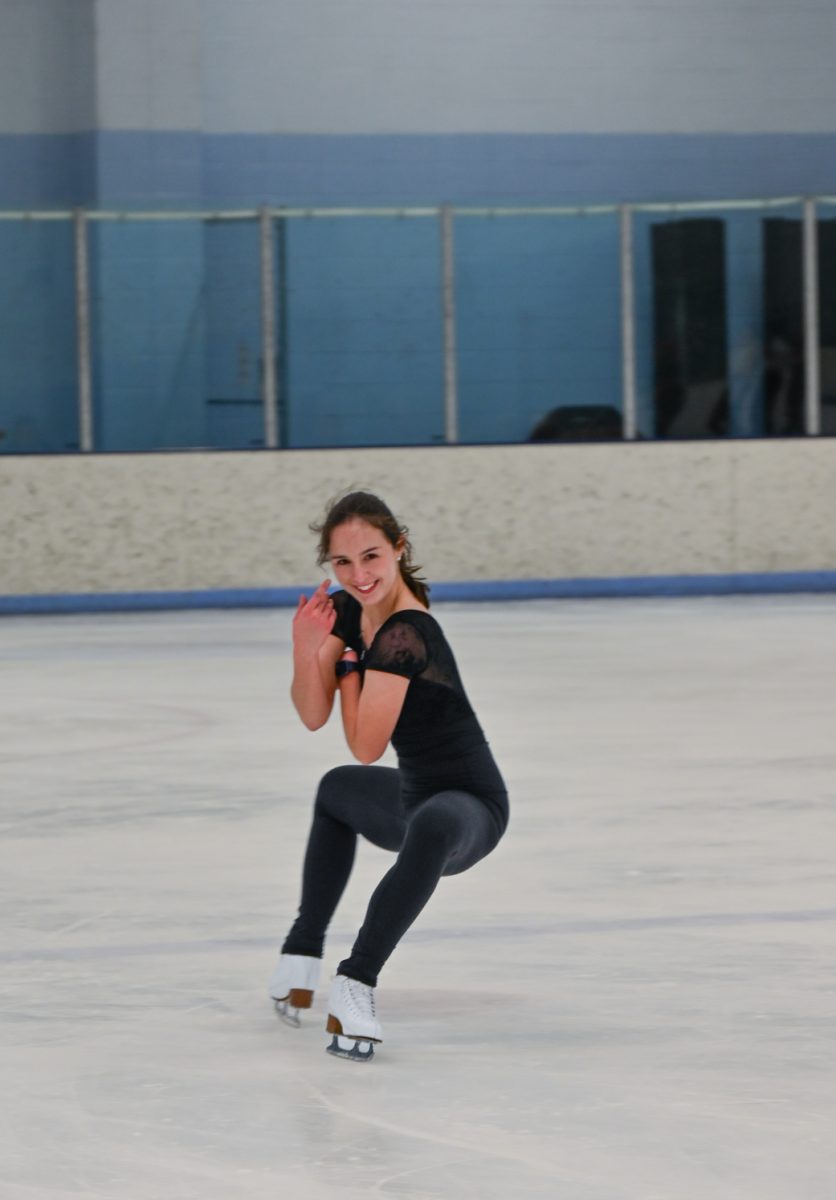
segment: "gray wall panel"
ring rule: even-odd
[[[90,129],[278,133],[810,133],[830,131],[836,98],[834,5],[817,0],[692,0],[600,2],[523,0],[476,4],[469,0],[304,0],[41,0],[4,0],[0,6],[0,133],[57,133]]]
[[[0,5],[0,134],[41,134],[81,132],[91,129],[95,122],[94,40],[94,0],[1,0]]]
[[[836,74],[830,70],[836,38],[833,7],[818,0],[755,4],[747,0],[674,0],[670,3],[518,0],[479,5],[463,0],[416,4],[411,0],[306,0],[305,5],[271,0],[243,0],[232,9],[224,0],[205,0],[206,128],[213,132],[407,133],[720,132],[828,132],[836,96]]]

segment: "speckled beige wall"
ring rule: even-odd
[[[836,570],[836,438],[814,442],[796,441],[741,443],[736,452],[735,491],[735,551],[736,569],[743,572]]]
[[[804,441],[552,446],[466,447],[234,453],[7,458],[0,462],[0,595],[253,588],[307,585],[321,577],[307,526],[334,493],[353,484],[378,490],[410,527],[419,561],[435,581],[597,577],[836,569],[836,440]]]

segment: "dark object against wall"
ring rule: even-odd
[[[529,436],[530,442],[607,441],[617,441],[622,439],[623,431],[621,414],[614,407],[601,405],[560,406],[551,410],[537,424]]]

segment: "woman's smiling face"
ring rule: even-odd
[[[373,525],[359,518],[354,518],[334,528],[330,537],[329,558],[333,572],[340,585],[363,605],[379,604],[392,596],[402,583],[399,562],[400,549],[393,546],[383,532]]]

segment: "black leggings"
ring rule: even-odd
[[[380,969],[434,892],[441,876],[457,874],[474,865],[495,847],[504,827],[484,801],[460,789],[439,791],[407,810],[402,800],[400,771],[391,767],[345,766],[329,771],[322,780],[317,794],[312,827],[305,856],[299,914],[282,948],[284,953],[322,957],[325,934],[348,881],[353,864],[358,833],[383,850],[398,851],[398,858],[373,892],[364,922],[349,957],[339,965],[338,972],[375,987]]]

